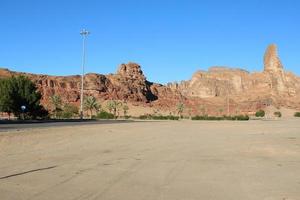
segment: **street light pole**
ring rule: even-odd
[[[84,82],[84,76],[85,70],[84,72],[85,67],[86,53],[85,47],[86,43],[86,39],[87,37],[90,33],[90,32],[84,29],[79,33],[83,36],[83,47],[82,64],[82,68],[81,85],[80,102],[80,119],[83,119],[83,98]]]

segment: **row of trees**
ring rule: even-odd
[[[56,118],[71,118],[77,115],[78,115],[79,111],[77,107],[71,104],[63,104],[61,97],[57,95],[53,95],[50,99],[50,101],[52,109],[53,117]],[[84,99],[83,109],[87,111],[91,119],[96,113],[103,112],[104,110],[101,105],[94,96],[86,96]],[[129,108],[127,104],[119,101],[113,100],[109,100],[106,105],[106,109],[115,117],[117,117],[120,115],[120,111],[123,111],[123,116],[127,116]]]

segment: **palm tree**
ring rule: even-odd
[[[110,113],[114,113],[112,114],[116,117],[114,118],[117,118],[117,114],[119,110],[119,109],[122,105],[122,103],[114,100],[109,101],[107,103],[107,107]]]
[[[90,118],[92,118],[93,112],[94,110],[98,110],[100,109],[100,105],[98,104],[97,99],[93,96],[89,96],[85,98],[84,101],[84,108],[85,110],[89,110],[90,112]]]
[[[62,102],[61,97],[57,95],[54,95],[50,97],[50,101],[52,105],[53,109],[52,110],[54,113],[55,118],[57,118],[57,116],[58,112],[62,111],[61,105],[62,107]]]
[[[180,118],[182,117],[182,114],[184,110],[184,104],[183,103],[179,103],[177,106],[177,112]]]

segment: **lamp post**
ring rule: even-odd
[[[86,54],[85,45],[86,47],[86,40],[87,36],[91,33],[85,29],[83,29],[80,33],[83,37],[83,47],[82,64],[82,68],[81,85],[80,102],[80,119],[83,119],[83,98],[84,76],[85,71],[84,70],[85,66]]]

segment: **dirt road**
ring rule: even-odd
[[[300,199],[300,120],[287,120],[282,121],[217,122],[198,122],[190,121],[168,122],[149,122],[114,124],[108,124],[35,129],[16,132],[0,133],[0,200],[76,200],[81,199],[90,200],[207,200],[283,200]]]

